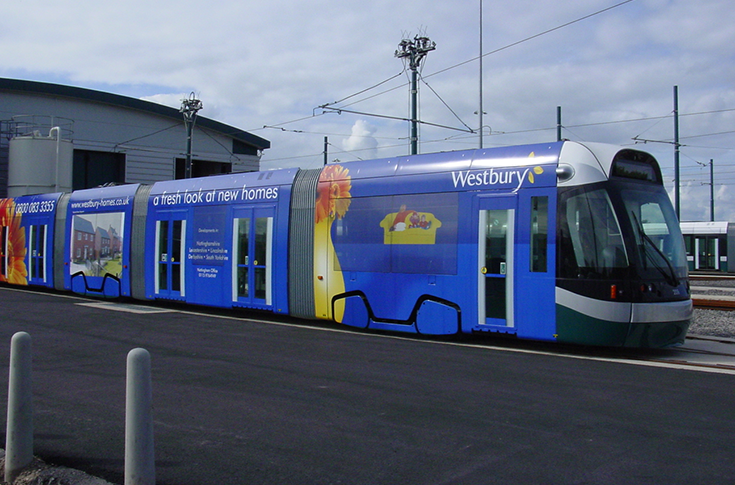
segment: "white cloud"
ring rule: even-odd
[[[180,108],[182,104],[182,100],[189,97],[184,93],[170,93],[168,94],[155,94],[147,96],[143,96],[139,99],[146,101],[152,102],[174,108]]]
[[[363,120],[357,120],[352,127],[351,131],[351,135],[342,142],[343,150],[350,152],[354,152],[360,159],[366,159],[375,158],[377,154],[378,141],[372,135],[376,132],[376,128],[372,126],[367,122]]]

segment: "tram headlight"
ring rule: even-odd
[[[560,182],[564,182],[570,180],[574,176],[575,172],[574,168],[570,165],[564,164],[560,164],[556,169],[557,180]]]

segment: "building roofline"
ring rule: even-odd
[[[183,121],[182,115],[177,109],[157,103],[121,95],[79,87],[35,81],[0,78],[0,91],[16,91],[51,96],[58,96],[96,102],[125,108],[133,109]],[[204,127],[241,141],[262,150],[270,148],[270,141],[224,123],[205,117],[197,116],[197,126]]]

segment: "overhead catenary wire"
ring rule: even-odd
[[[631,2],[635,0],[625,0],[614,5],[607,7],[552,28],[520,40],[483,54],[482,57],[486,57],[537,38],[590,18],[601,14]],[[406,72],[405,68],[401,72],[371,86],[333,102],[323,104],[314,109],[311,117],[304,117],[284,122],[269,125],[265,125],[261,128],[250,130],[248,131],[255,131],[260,129],[278,127],[311,118],[316,115],[316,109],[329,107],[365,93],[382,85],[402,75]],[[480,56],[477,56],[470,59],[434,72],[423,77],[425,82],[426,78],[440,74],[478,60]],[[353,102],[341,108],[345,108],[404,87],[410,83],[407,82],[400,85],[362,99]],[[327,114],[323,112],[317,115]],[[343,109],[341,111],[348,112]]]
[[[366,96],[364,95],[384,85],[402,75],[405,70],[380,82],[335,101],[322,105],[314,110],[311,116],[263,127],[272,128],[330,113],[350,113],[367,116],[404,121],[408,121],[407,118],[394,117],[367,112],[367,110],[352,110],[347,108],[404,87],[406,83]],[[632,2],[634,0],[625,0],[570,21],[482,54],[483,58],[551,33],[622,6]],[[565,126],[565,128],[592,127],[605,125],[649,121],[658,122],[637,135],[638,137],[652,129],[664,120],[673,117],[670,113],[666,115],[631,119],[613,120]],[[422,74],[421,78],[428,87],[434,91],[432,87],[427,83],[426,79],[478,60],[480,56],[472,58],[426,75]],[[496,136],[547,131],[555,127],[545,127],[525,130],[491,131],[492,135]],[[735,111],[735,107],[723,109],[689,113],[679,113],[679,117],[703,115]],[[727,131],[716,133],[709,133],[680,137],[684,139],[688,139],[732,133]],[[461,140],[470,136],[464,134],[473,132],[461,130],[462,134],[445,138],[441,140]],[[441,124],[421,122],[426,125],[454,129]],[[329,107],[332,111],[315,112],[320,107]],[[440,140],[423,139],[422,143],[434,143]],[[391,139],[402,140],[404,137],[380,137],[384,139]],[[329,136],[341,136],[348,137],[354,135],[348,134],[333,134]],[[304,131],[303,133],[322,134],[318,132]],[[722,149],[729,150],[734,148],[728,147],[716,147]],[[438,94],[438,98],[452,111]],[[381,150],[390,146],[380,146]],[[341,108],[335,108],[338,103]],[[453,112],[457,119],[461,119]]]
[[[406,69],[368,88],[362,90],[336,101],[322,105],[325,106],[339,104],[351,98],[376,88],[394,79],[403,75]]]
[[[482,55],[483,58],[500,52],[556,31],[606,12],[632,2],[633,0],[625,0],[616,4],[552,28],[488,52]],[[424,79],[434,76],[465,65],[472,62],[479,60],[480,56],[477,56],[439,70],[427,75],[423,76]],[[381,95],[404,87],[410,83],[406,82],[401,85],[382,92],[377,95]],[[369,88],[342,99],[348,99],[357,95],[368,91],[373,88]],[[384,84],[385,81],[375,85],[378,86]],[[373,99],[372,96],[363,100]],[[352,104],[364,101],[360,100]]]
[[[535,39],[577,23],[588,19],[614,9],[629,3],[635,0],[625,0],[621,2],[568,22],[547,30],[512,43],[489,52],[483,54],[482,57],[486,57]],[[478,60],[480,56],[475,57],[435,72],[424,77],[429,77],[443,73],[450,70]]]
[[[169,130],[180,127],[181,125],[179,122],[174,124],[156,131],[127,140],[118,143],[114,146],[116,147],[127,144],[131,142],[140,140],[145,138],[150,137]]]
[[[357,111],[340,108],[325,108],[323,109],[332,110],[338,113],[347,113],[393,120],[402,121],[411,121],[410,118],[401,117],[371,113]],[[472,133],[471,129],[458,128],[440,124],[417,120],[417,123],[424,125],[431,126],[453,130]]]
[[[434,89],[431,85],[428,84],[419,72],[419,77],[424,84],[431,90],[444,105],[455,117],[463,126],[472,133],[475,131],[467,125],[457,114],[444,100]]]
[[[314,109],[311,117],[304,117],[272,125],[264,125],[263,128],[276,128],[289,124],[326,114],[330,111],[323,111],[319,113],[314,112],[320,108],[328,108],[333,112],[342,113],[342,112],[403,121],[407,121],[406,117],[402,118],[350,110],[345,108],[406,86],[409,83],[404,83],[398,86],[380,92],[365,98],[360,99],[341,107],[341,109],[332,108],[332,106],[365,93],[398,77],[404,73],[405,70],[369,87],[330,103],[323,104]],[[634,0],[626,0],[616,4],[536,34],[483,54],[484,57],[494,54],[582,21],[632,2]],[[426,82],[426,78],[448,71],[479,59],[478,56],[421,77],[425,84],[436,93],[430,85]],[[579,125],[569,125],[568,128],[647,120],[648,119],[665,119],[671,115],[657,117],[641,118],[637,120],[619,120]],[[525,130],[503,133],[515,133],[528,132],[548,129],[544,128],[535,130]],[[432,124],[434,126],[450,128],[439,124]],[[469,133],[475,133],[470,128]],[[431,123],[421,122],[425,124],[432,125]],[[444,102],[438,94],[440,100]],[[453,112],[458,119],[460,118]]]
[[[566,125],[563,127],[567,129],[582,128],[618,124],[631,123],[672,118],[672,114],[660,116],[635,118],[619,120],[614,120]],[[489,134],[492,136],[513,135],[556,130],[556,126],[550,126],[546,127],[541,127],[517,130],[502,131],[494,130]],[[347,138],[356,135],[351,134],[341,133],[285,129],[281,127],[264,125],[264,128],[271,128],[289,132],[316,135],[338,136]],[[729,109],[713,110],[688,113],[679,113],[680,117],[705,115],[733,111],[735,111],[735,107]],[[458,130],[464,133],[434,140],[425,140],[424,143],[434,143],[440,141],[460,140],[472,137],[463,130]],[[697,138],[735,133],[735,131],[725,131],[714,133],[693,135],[680,137],[682,139]],[[396,119],[406,122],[407,118],[392,117],[381,115],[366,113],[350,110],[342,109],[341,111],[357,114],[369,115],[391,119]],[[687,145],[692,148],[712,148],[724,150],[733,150],[735,147],[718,147]],[[389,140],[401,140],[405,137],[375,137],[371,135],[371,137]],[[391,146],[381,147],[384,148],[390,148]],[[437,126],[444,128],[441,124]],[[280,124],[288,124],[289,122]],[[431,123],[425,123],[431,125]]]
[[[547,30],[520,40],[483,54],[483,58],[545,35],[590,18],[619,7],[635,0],[625,0],[616,4],[597,11]],[[368,88],[363,89],[340,100],[320,105],[312,110],[329,108],[346,100],[367,92],[388,82],[406,73],[405,66],[403,71],[395,75]],[[477,56],[467,60],[432,73],[422,77],[429,88],[433,90],[424,79],[440,74],[478,60],[481,56]],[[365,98],[353,102],[342,107],[343,108],[356,104],[404,87],[410,83],[410,81],[400,85]],[[279,126],[297,121],[298,120],[272,125],[270,126]],[[301,117],[298,121],[305,119]]]

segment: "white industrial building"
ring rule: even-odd
[[[182,114],[178,109],[134,98],[83,88],[39,82],[0,78],[0,196],[88,188],[111,183],[147,183],[184,177],[187,148],[187,132]],[[192,158],[192,177],[259,170],[261,152],[271,146],[269,141],[247,132],[199,115],[194,123]]]

